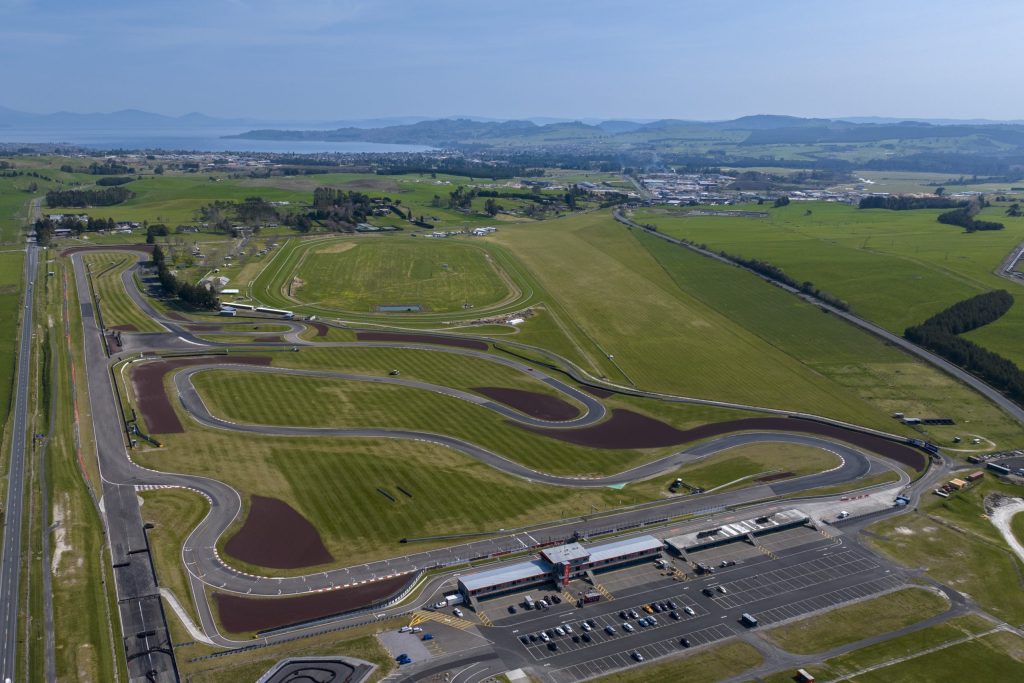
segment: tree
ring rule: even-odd
[[[1019,203],[1013,203],[1006,211],[1006,215],[1012,217],[1019,217],[1023,216],[1021,207]]]
[[[783,196],[776,199],[773,205],[776,208],[787,206],[790,202],[790,200],[787,196]]]
[[[935,195],[940,197],[944,196],[946,189],[947,188],[939,186],[941,187],[937,187],[934,193]]]
[[[492,198],[488,198],[485,202],[484,209],[487,214],[493,217],[500,211],[502,207]]]
[[[165,169],[163,165],[158,164],[154,169],[154,173],[157,175],[161,175],[163,174]]]

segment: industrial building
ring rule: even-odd
[[[468,601],[485,597],[491,597],[530,586],[553,583],[563,588],[573,579],[585,576],[592,576],[593,572],[658,557],[664,549],[663,543],[650,535],[616,541],[587,548],[579,543],[573,543],[547,548],[541,551],[537,559],[507,565],[459,577],[459,590]]]

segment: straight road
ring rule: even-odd
[[[4,526],[3,550],[0,562],[0,633],[0,678],[15,680],[17,660],[17,636],[19,628],[19,592],[26,446],[31,436],[28,432],[28,413],[30,377],[34,279],[38,260],[38,248],[32,242],[27,249],[24,279],[26,283],[22,324],[19,338],[17,372],[13,405],[14,415]]]

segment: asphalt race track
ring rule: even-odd
[[[209,478],[149,470],[133,464],[126,451],[123,422],[108,371],[113,362],[145,352],[187,351],[202,354],[228,345],[199,339],[188,329],[191,323],[159,314],[138,289],[133,276],[138,267],[124,271],[125,289],[141,310],[167,329],[166,333],[141,334],[123,333],[125,353],[108,359],[98,321],[89,301],[88,279],[80,257],[71,257],[82,307],[88,387],[103,487],[103,505],[110,543],[132,682],[154,674],[157,681],[176,679],[169,641],[146,543],[135,487],[186,487],[199,491],[211,501],[211,511],[189,536],[181,552],[204,632],[220,645],[231,646],[239,643],[218,633],[205,590],[256,597],[308,595],[458,564],[471,558],[533,547],[541,534],[550,539],[566,539],[578,532],[639,523],[655,518],[691,514],[769,499],[779,495],[853,481],[867,474],[879,459],[836,439],[796,432],[756,431],[724,435],[632,469],[602,478],[560,477],[533,470],[477,445],[447,436],[407,430],[344,428],[311,428],[232,423],[210,414],[189,380],[195,373],[220,369],[248,372],[267,372],[399,385],[439,393],[482,406],[527,429],[592,428],[608,416],[604,404],[593,395],[526,363],[465,346],[438,346],[413,334],[398,341],[327,342],[316,346],[410,348],[470,356],[501,364],[527,374],[555,389],[569,403],[583,409],[576,418],[558,421],[542,419],[477,394],[408,379],[233,364],[223,356],[209,356],[209,363],[178,370],[173,383],[188,414],[206,426],[243,433],[298,436],[365,437],[427,440],[457,450],[503,472],[535,482],[568,487],[602,487],[650,478],[738,445],[769,442],[793,443],[828,449],[842,457],[842,465],[830,471],[784,481],[756,485],[725,493],[677,497],[588,520],[577,518],[552,523],[541,532],[511,532],[435,550],[418,552],[408,546],[406,555],[361,565],[284,578],[255,576],[232,569],[210,551],[242,512],[242,496],[228,484]],[[286,346],[312,345],[298,337],[305,325],[289,321],[290,332],[280,333]],[[720,405],[709,401],[651,395],[654,399]],[[740,406],[786,417],[785,411]],[[278,341],[263,346],[283,346]]]

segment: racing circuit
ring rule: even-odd
[[[226,483],[210,478],[145,469],[132,461],[125,442],[124,420],[111,381],[111,367],[131,357],[139,411],[154,434],[184,430],[162,385],[167,374],[190,420],[207,427],[254,435],[404,439],[426,441],[450,448],[504,473],[534,482],[566,487],[603,487],[649,479],[742,444],[777,442],[799,444],[830,450],[843,460],[833,470],[782,481],[758,483],[728,492],[679,497],[613,512],[599,519],[552,522],[543,532],[551,538],[566,538],[588,526],[595,529],[746,504],[812,489],[855,481],[871,472],[896,469],[904,485],[911,480],[893,461],[920,472],[927,468],[927,458],[898,437],[820,417],[772,409],[642,392],[599,381],[552,353],[526,346],[559,364],[586,391],[535,366],[489,352],[487,341],[455,335],[360,331],[355,342],[312,342],[298,337],[308,324],[321,337],[323,324],[275,321],[290,331],[263,333],[267,341],[244,344],[246,356],[224,356],[225,344],[195,337],[195,323],[158,312],[136,285],[138,265],[121,275],[127,292],[143,312],[166,329],[167,333],[122,333],[121,344],[108,350],[98,311],[90,304],[88,275],[81,259],[71,252],[84,326],[87,376],[103,489],[104,510],[115,567],[145,542],[135,488],[182,487],[198,491],[210,501],[210,511],[188,537],[181,551],[204,632],[217,644],[230,647],[241,643],[220,634],[206,595],[209,587],[220,607],[222,622],[246,630],[270,629],[333,616],[381,600],[400,591],[424,570],[459,564],[469,559],[531,547],[530,535],[512,530],[474,541],[360,565],[295,576],[265,577],[242,572],[226,564],[213,550],[243,512],[242,495]],[[403,429],[312,427],[235,423],[211,413],[190,380],[198,373],[222,370],[288,375],[395,385],[441,394],[492,411],[510,423],[554,439],[607,448],[682,447],[672,454],[610,476],[587,478],[557,476],[534,470],[473,443],[441,434]],[[272,367],[258,349],[312,345],[323,347],[404,348],[470,356],[513,369],[553,388],[559,398],[486,386],[466,391],[406,378]],[[768,416],[706,425],[685,431],[625,409],[608,410],[599,397],[615,392],[659,400],[741,408]],[[155,592],[136,565],[115,573],[126,631],[166,633],[162,612],[139,610],[145,592]],[[145,653],[128,652],[131,663],[161,650],[151,644]],[[149,662],[150,670],[173,670],[173,664]],[[160,358],[161,353],[193,353],[189,358]],[[266,643],[288,634],[269,633],[258,638]]]

